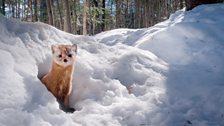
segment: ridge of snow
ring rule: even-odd
[[[132,30],[133,29],[118,29],[101,33],[95,36],[83,36],[73,35],[66,33],[48,25],[41,23],[32,23],[22,22],[0,16],[0,84],[0,125],[5,126],[43,125],[49,126],[53,125],[64,126],[76,125],[85,126],[140,126],[138,125],[167,126],[182,125],[213,126],[224,125],[224,111],[223,107],[224,103],[224,68],[223,64],[224,60],[224,37],[222,34],[224,30],[223,4],[202,5],[189,12],[182,10],[178,11],[174,14],[166,21],[149,28]],[[71,114],[65,113],[59,109],[57,101],[39,80],[43,75],[47,73],[51,65],[51,53],[50,46],[57,43],[78,44],[78,52],[74,76],[73,77],[73,89],[70,101],[71,106],[78,110]],[[127,90],[131,90],[131,95]]]
[[[197,7],[191,11],[185,12],[183,9],[171,15],[169,19],[154,26],[147,29],[128,30],[120,32],[120,29],[116,29],[112,31],[103,32],[95,36],[96,40],[102,43],[109,45],[116,45],[117,43],[121,43],[139,48],[145,50],[147,50],[153,53],[161,59],[167,62],[169,66],[169,70],[166,75],[166,89],[169,101],[161,113],[161,118],[165,119],[164,123],[159,123],[159,125],[199,125],[203,126],[220,125],[224,125],[223,117],[224,109],[220,106],[224,105],[223,89],[224,87],[224,68],[223,64],[224,60],[224,35],[223,37],[224,29],[224,4],[202,5]],[[169,114],[165,114],[166,110]],[[111,35],[115,36],[117,37],[111,37]],[[107,40],[109,37],[109,44]]]
[[[147,106],[155,106],[152,108],[157,108],[156,105],[162,103],[164,99],[159,97],[165,94],[164,83],[166,77],[164,76],[168,68],[166,63],[158,58],[150,52],[127,46],[122,44],[114,46],[109,46],[96,42],[93,37],[85,36],[77,36],[65,33],[52,27],[42,23],[28,23],[0,17],[0,24],[1,28],[0,35],[0,55],[2,60],[0,60],[1,67],[0,88],[0,125],[14,126],[15,125],[105,125],[132,125],[147,124],[147,115],[155,110],[147,110]],[[70,100],[70,104],[78,110],[72,114],[66,114],[58,108],[58,104],[55,99],[40,81],[39,79],[48,72],[51,65],[51,53],[50,46],[57,43],[76,43],[79,47],[73,83],[73,89]],[[132,87],[132,94],[129,94],[127,88]],[[137,119],[133,123],[133,118]]]

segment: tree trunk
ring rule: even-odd
[[[32,1],[33,0],[29,0],[28,7],[29,5],[29,11],[30,9],[29,13],[30,11],[30,16],[32,23],[34,21],[33,14]]]
[[[186,8],[188,10],[190,10],[199,5],[204,4],[209,4],[221,2],[220,0],[185,0]]]
[[[77,34],[82,34],[83,33],[82,28],[83,30],[82,26],[83,28],[81,21],[82,17],[81,19],[81,14],[77,13],[77,19],[76,17],[77,25],[77,30],[76,28]],[[81,0],[77,0],[76,2],[77,6],[77,9],[80,13],[81,8],[80,4],[81,6],[80,1]]]
[[[116,0],[116,28],[121,28],[122,26],[121,17],[122,19],[122,10],[121,7],[122,9],[121,4],[122,6],[121,0]]]
[[[98,1],[97,0],[93,0],[93,8],[92,17],[93,15],[92,20],[93,20],[92,23],[92,34],[95,34],[96,33],[96,29],[97,23],[96,24],[97,16],[98,16],[96,12],[96,8],[98,8]]]
[[[140,5],[139,0],[135,0],[135,11],[136,9],[135,13],[134,24],[134,28],[140,28],[140,25],[139,20],[141,20],[139,16],[140,14]]]
[[[47,0],[47,9],[48,17],[48,21],[50,25],[54,26],[54,22],[53,17],[52,7],[51,0]]]
[[[18,18],[18,5],[17,0],[14,5],[15,5],[15,10],[16,14],[15,12],[15,18]]]
[[[59,0],[56,0],[57,7],[59,15],[59,25],[61,26],[59,26],[61,30],[63,29],[62,20],[63,22],[61,10],[59,2]]]
[[[64,7],[65,11],[64,24],[64,31],[69,32],[67,33],[71,33],[72,32],[71,27],[71,15],[70,8],[68,0],[64,0]]]
[[[24,5],[26,4],[22,4],[22,12],[21,17],[22,15],[22,20],[23,20],[25,16],[24,17],[25,13],[25,6]],[[24,1],[24,3],[25,3],[25,2]]]
[[[24,1],[24,11],[25,17],[25,21],[28,21],[29,15],[29,6],[28,8],[26,7],[30,5],[28,4],[30,3],[26,3],[29,1]]]
[[[78,1],[74,0],[72,6],[73,4],[72,11],[73,15],[72,19],[73,23],[72,22],[73,26],[72,32],[75,34],[77,34],[77,7],[76,2]]]
[[[20,9],[21,1],[19,0],[18,1],[17,13],[17,17],[20,18]]]
[[[110,23],[110,29],[111,29],[115,28],[113,22],[113,17],[111,16],[111,22],[110,20],[111,25]],[[113,14],[113,1],[111,1],[111,15]]]
[[[105,29],[105,19],[106,15],[105,6],[105,0],[102,0],[102,10],[103,8],[102,12],[103,10],[102,17],[101,30],[102,31],[106,30]]]
[[[147,18],[148,20],[148,14],[147,10],[148,6],[147,4],[147,0],[143,0],[144,9],[144,13],[142,14],[144,14],[143,18],[144,16],[143,20],[144,24],[143,22],[144,26],[143,24],[144,27],[148,27],[148,23]]]
[[[125,11],[124,18],[125,16],[124,20],[125,18],[124,23],[124,27],[126,27],[127,28],[129,24],[129,0],[126,0],[126,4],[125,2],[126,6],[125,9],[124,13]]]
[[[33,18],[34,16],[34,21],[38,21],[38,15],[37,12],[38,14],[37,10],[38,12],[37,4],[37,0],[34,0],[34,14]]]
[[[87,35],[87,0],[84,0],[84,4],[82,5],[84,5],[83,16],[83,35]]]
[[[48,22],[49,23],[47,19],[47,3],[46,2],[48,1],[44,0],[40,0],[40,21],[46,23]]]
[[[2,0],[1,2],[1,6],[0,13],[3,13],[1,14],[5,15],[5,0]]]
[[[144,26],[144,12],[145,14],[144,10],[144,6],[145,6],[143,2],[141,2],[140,9],[141,7],[141,11],[139,16],[140,18],[140,28],[143,28]]]
[[[15,10],[16,12],[15,6],[15,2],[13,1],[9,2],[11,3],[12,11],[12,17],[15,18],[16,17],[15,14],[16,16]]]
[[[88,18],[87,23],[87,32],[88,34],[92,34],[92,27],[91,29],[92,25],[92,15],[91,11],[90,7],[91,9],[90,0],[85,1],[87,2],[87,8],[88,6],[87,13],[87,20]]]
[[[184,5],[183,1],[185,0],[180,0],[180,9],[183,9]]]

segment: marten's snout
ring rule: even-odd
[[[66,59],[64,59],[65,64],[68,60]]]

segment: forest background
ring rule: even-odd
[[[73,34],[88,35],[93,35],[105,31],[118,28],[146,28],[152,26],[157,23],[165,20],[169,18],[170,14],[177,10],[182,9],[186,6],[186,10],[190,10],[199,5],[203,4],[207,4],[224,2],[224,0],[0,0],[0,14],[10,18],[16,18],[23,21],[38,22],[36,21],[47,23],[57,28],[62,30]]]

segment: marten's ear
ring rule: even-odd
[[[52,54],[53,54],[57,51],[55,50],[59,47],[57,45],[53,45],[51,46]]]
[[[73,44],[71,50],[76,53],[77,53],[77,45],[75,44]]]

